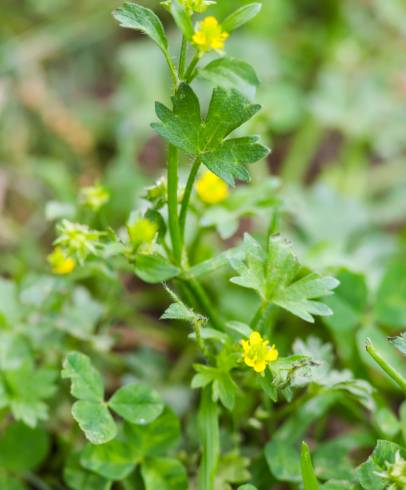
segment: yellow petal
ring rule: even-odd
[[[274,345],[269,349],[268,350],[266,355],[266,359],[268,362],[272,362],[277,360],[278,358],[278,351],[275,347]]]
[[[250,334],[249,341],[252,344],[258,344],[262,342],[262,339],[260,333],[256,331],[255,331]]]
[[[263,360],[256,362],[253,366],[255,371],[259,373],[265,372],[264,371],[266,367],[266,361],[264,360]]]
[[[245,364],[250,367],[254,367],[255,363],[256,364],[254,360],[251,358],[247,356],[245,356],[244,359]]]

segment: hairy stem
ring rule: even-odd
[[[183,79],[183,76],[185,68],[187,49],[187,41],[185,37],[186,36],[182,36],[182,40],[179,58],[178,71],[180,80],[181,79]]]
[[[173,145],[169,145],[168,156],[168,167],[167,171],[168,191],[168,222],[174,257],[176,264],[180,265],[182,256],[182,242],[178,217],[178,201],[177,197],[178,189],[178,150]]]
[[[167,52],[163,52],[164,56],[169,68],[172,79],[173,85],[175,90],[179,83],[179,77],[173,62],[168,53]]]
[[[406,381],[404,377],[384,359],[381,355],[376,349],[369,337],[366,341],[365,347],[368,353],[381,368],[401,387],[404,392],[406,392]]]
[[[267,308],[268,304],[264,301],[262,301],[259,306],[250,323],[250,327],[254,330],[258,328],[261,324],[261,321],[264,314]]]
[[[194,71],[200,59],[200,57],[198,53],[196,53],[192,59],[190,64],[184,76],[184,80],[188,83],[190,83],[193,79],[195,75],[194,76]]]
[[[224,331],[225,329],[224,323],[219,315],[212,305],[210,300],[201,284],[195,279],[189,279],[187,283],[189,287],[196,299],[202,310],[208,317],[211,322],[216,329]]]
[[[194,182],[200,165],[200,160],[198,157],[194,162],[189,175],[183,197],[180,211],[179,222],[182,240],[183,240],[184,236],[184,232],[189,203],[193,187]]]

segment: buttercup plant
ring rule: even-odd
[[[247,62],[226,56],[226,41],[239,28],[260,12],[258,3],[243,6],[222,20],[206,12],[214,2],[199,0],[168,0],[162,4],[171,14],[182,35],[178,56],[173,56],[163,24],[152,10],[129,1],[113,12],[114,17],[122,27],[140,31],[148,36],[162,52],[170,77],[168,89],[169,106],[155,102],[156,120],[150,126],[166,143],[166,172],[157,183],[145,190],[143,207],[132,214],[126,225],[128,231],[96,230],[86,225],[64,220],[57,226],[58,236],[49,261],[54,274],[65,275],[89,262],[130,270],[147,283],[163,283],[172,302],[162,315],[161,320],[186,322],[191,326],[189,335],[198,350],[191,387],[199,391],[197,423],[198,445],[190,458],[173,451],[179,434],[179,421],[152,387],[137,383],[123,385],[107,396],[101,375],[86,355],[73,351],[64,360],[63,377],[70,379],[74,402],[71,413],[89,442],[66,470],[65,479],[71,484],[74,468],[100,480],[99,488],[111,488],[112,482],[121,482],[124,489],[169,490],[227,490],[250,480],[250,473],[238,447],[239,433],[233,442],[222,437],[221,420],[228,417],[238,426],[238,403],[242,393],[254,393],[264,402],[248,423],[260,430],[263,419],[274,416],[275,435],[266,448],[266,460],[274,475],[283,480],[284,475],[275,456],[279,451],[299,456],[297,444],[316,413],[322,414],[338,400],[347,400],[353,410],[374,408],[373,390],[367,382],[353,378],[351,372],[332,370],[331,346],[310,338],[290,346],[274,344],[275,313],[282,309],[293,318],[311,323],[318,317],[327,317],[333,313],[325,301],[339,284],[335,278],[312,271],[300,263],[289,242],[278,234],[279,202],[273,182],[271,200],[266,186],[263,195],[255,190],[237,205],[233,201],[236,182],[250,183],[251,178],[248,166],[265,159],[270,151],[256,135],[245,135],[243,125],[257,114],[261,107],[239,91],[241,84],[249,84],[253,93],[258,83],[254,70]],[[258,240],[246,232],[242,243],[196,261],[196,244],[210,228],[203,223],[215,223],[225,237],[240,216],[253,214],[259,201],[270,217],[265,238]],[[250,323],[232,321],[206,289],[204,281],[208,274],[226,266],[235,272],[230,281],[253,297]],[[289,405],[280,412],[271,407],[281,400],[300,405],[310,415],[293,437],[286,441],[290,428],[278,425],[283,415],[291,410]],[[97,184],[82,191],[80,201],[96,213],[108,200],[108,193]],[[306,445],[302,449],[302,474],[296,473],[289,481],[304,481],[307,489],[319,488]],[[212,83],[207,107],[199,96],[195,81],[198,77]],[[393,482],[403,461],[396,456],[395,466],[387,466],[378,476]],[[231,456],[232,476],[224,470]],[[207,53],[217,58],[205,64]],[[300,389],[304,392],[302,398],[294,398]],[[203,12],[205,17],[196,19],[194,14]],[[241,490],[256,489],[248,483]]]

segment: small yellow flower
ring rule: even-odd
[[[228,187],[226,183],[216,175],[210,171],[205,171],[202,175],[198,180],[196,184],[196,190],[199,197],[202,201],[208,204],[217,204],[222,202],[228,197],[229,193]]]
[[[259,332],[253,331],[248,340],[242,340],[241,342],[243,349],[243,356],[245,364],[254,369],[258,373],[263,373],[270,362],[275,362],[278,358],[278,352],[274,345],[269,348],[269,341],[262,338]]]
[[[90,208],[94,211],[98,210],[105,204],[109,201],[110,197],[109,192],[101,185],[98,183],[93,186],[84,187],[80,191],[80,202],[84,205]]]
[[[48,255],[47,259],[49,264],[51,265],[52,272],[56,274],[63,275],[68,274],[74,270],[76,263],[74,259],[66,254],[61,247],[56,247],[52,253]]]
[[[227,32],[223,31],[221,26],[216,18],[212,16],[209,16],[199,23],[192,39],[198,50],[202,53],[212,50],[216,50],[220,51],[224,48],[224,44],[229,35]]]
[[[128,234],[132,243],[137,246],[144,243],[148,244],[152,242],[155,236],[158,231],[158,224],[146,218],[141,218],[131,224],[127,225]]]

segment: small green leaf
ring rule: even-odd
[[[389,340],[402,354],[406,355],[406,332],[402,332],[399,336],[394,337],[390,337]]]
[[[79,425],[88,440],[94,444],[103,444],[113,439],[117,433],[117,427],[107,407],[103,403],[84,400],[78,400],[72,407],[72,415]]]
[[[222,23],[222,27],[226,32],[230,32],[240,27],[251,20],[253,18],[259,13],[262,7],[261,3],[253,3],[246,5],[239,8],[227,17]]]
[[[153,284],[162,282],[174,278],[180,274],[180,269],[170,263],[160,255],[138,255],[136,259],[135,270],[136,275],[146,282]]]
[[[84,449],[80,457],[80,462],[84,468],[97,474],[109,480],[121,480],[128,476],[135,468],[135,464],[131,457],[131,454],[128,447],[121,441],[114,440],[104,444],[96,446],[88,444]]]
[[[128,384],[116,391],[109,401],[109,407],[130,423],[143,425],[148,424],[154,420],[162,413],[164,406],[159,396],[155,391],[144,385],[138,384]]]
[[[119,23],[121,27],[138,30],[149,36],[160,48],[163,52],[167,52],[168,47],[168,43],[164,28],[160,20],[153,11],[147,8],[127,1],[123,6],[117,9],[113,12],[113,16]]]
[[[313,467],[310,454],[309,447],[303,440],[301,448],[301,467],[302,475],[304,486],[304,490],[319,490],[319,486]]]
[[[77,398],[83,400],[99,402],[103,400],[104,394],[103,380],[100,374],[93,366],[90,361],[89,357],[79,352],[70,352],[66,357],[63,364],[62,377],[71,379],[71,394]]]
[[[250,484],[245,484],[241,486],[239,486],[237,490],[256,490],[258,489],[254,486]]]
[[[141,469],[142,476],[144,481],[146,490],[187,490],[188,486],[186,472],[184,467],[178,460],[170,458],[158,458],[154,459],[146,460]]]

